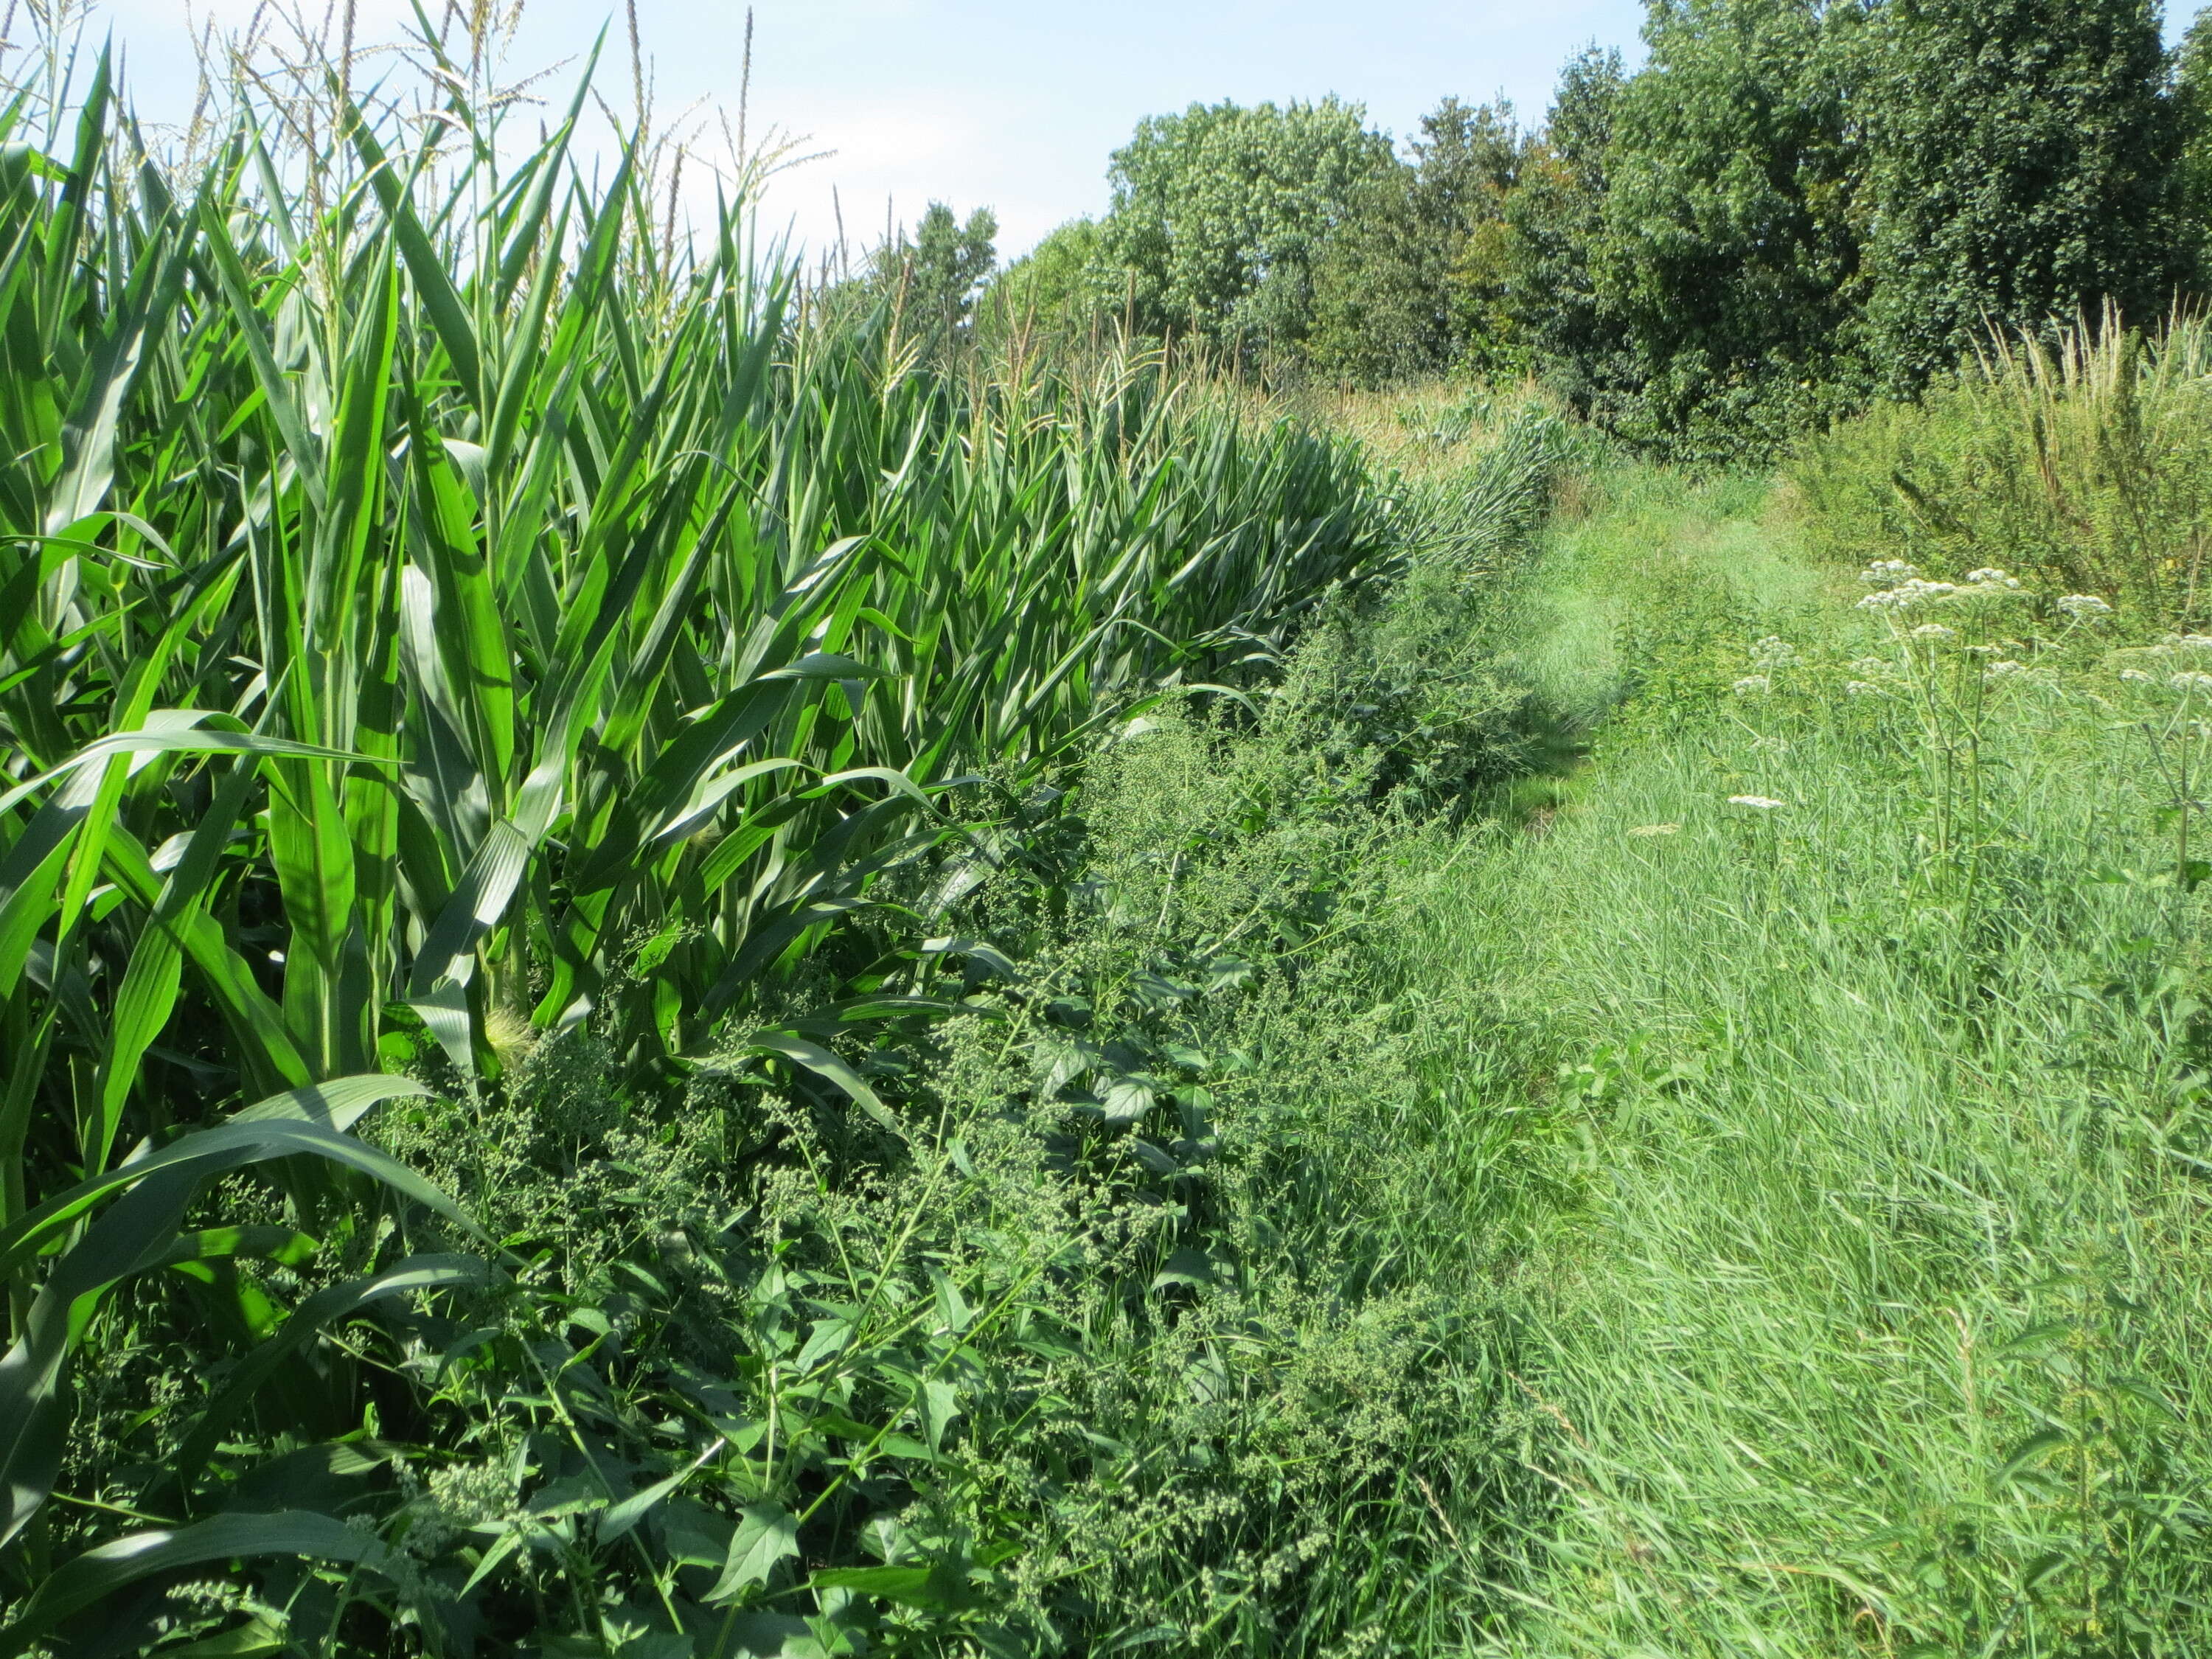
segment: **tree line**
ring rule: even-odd
[[[1068,338],[1118,324],[1270,374],[1366,386],[1446,373],[1540,379],[1580,414],[1623,437],[1682,456],[1737,455],[1886,396],[1909,395],[1990,337],[2087,315],[2148,325],[2212,289],[2212,9],[2169,52],[2156,0],[1648,0],[1646,62],[1631,74],[1619,52],[1592,46],[1566,64],[1543,120],[1528,127],[1509,104],[1444,99],[1401,148],[1353,102],[1216,103],[1146,118],[1111,161],[1109,210],[1063,226],[1006,267],[943,208],[877,262],[940,341],[978,333]]]

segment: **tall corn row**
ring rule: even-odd
[[[68,1413],[68,1365],[118,1285],[448,1202],[349,1131],[380,1100],[426,1089],[496,1090],[514,1036],[593,1023],[647,1085],[708,1055],[805,1072],[890,1125],[896,1115],[838,1052],[838,1035],[884,1000],[854,994],[792,1016],[793,964],[836,944],[892,867],[924,858],[986,804],[974,775],[1020,781],[1131,697],[1234,660],[1376,556],[1376,504],[1351,453],[1285,428],[1256,434],[1139,359],[1076,378],[948,379],[912,371],[889,324],[812,330],[791,322],[787,283],[753,261],[732,210],[674,265],[656,252],[643,186],[627,162],[594,190],[568,157],[581,96],[540,149],[502,169],[496,135],[460,89],[419,133],[363,118],[334,80],[326,137],[242,123],[187,188],[137,154],[101,63],[62,149],[30,141],[24,101],[0,118],[0,1255],[13,1346],[0,1367],[0,1562],[22,1601],[5,1651],[135,1570],[87,1558],[55,1570],[44,1540]],[[198,1519],[138,1565],[274,1552],[350,1559],[343,1528],[297,1516]],[[214,1271],[199,1273],[210,1355],[284,1350],[316,1334]],[[253,1165],[279,1183],[297,1229],[185,1227],[209,1178]],[[160,1501],[189,1520],[224,1423],[210,1403]],[[445,1256],[401,1264],[416,1291],[482,1280],[497,1263]],[[280,1431],[305,1407],[259,1383],[222,1407]]]

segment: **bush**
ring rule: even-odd
[[[1998,347],[1911,405],[1886,404],[1802,446],[1790,473],[1811,509],[1814,545],[1839,563],[1901,559],[1947,579],[1991,564],[2014,569],[2044,601],[2084,592],[2111,599],[2147,626],[2178,626],[2202,620],[2203,561],[2212,523],[2212,332],[2201,320],[2182,319],[2155,342],[2121,330],[2111,319],[2100,331],[2077,325],[2050,346],[2033,341]]]

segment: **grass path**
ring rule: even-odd
[[[1486,1572],[1516,1612],[1480,1640],[1520,1655],[2185,1654],[2211,1645],[2203,1502],[2212,1431],[2204,1210],[2201,902],[2171,880],[2154,756],[2118,723],[2106,646],[2069,638],[1987,681],[1988,665],[2025,651],[2015,617],[1956,616],[1960,638],[1938,648],[1902,645],[1851,600],[1861,589],[1811,565],[1765,488],[1626,476],[1553,536],[1516,626],[1522,670],[1556,709],[1595,724],[1587,765],[1522,787],[1522,808],[1437,858],[1402,936],[1407,981],[1481,1012],[1455,1073],[1487,1079],[1461,1109],[1522,1124],[1510,1154],[1462,1168],[1488,1220],[1479,1297],[1508,1327],[1548,1503],[1508,1532]]]

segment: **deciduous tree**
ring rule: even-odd
[[[1124,281],[1133,319],[1143,328],[1200,337],[1220,349],[1282,354],[1297,350],[1310,330],[1312,263],[1321,246],[1346,217],[1361,188],[1396,166],[1388,138],[1367,127],[1362,107],[1330,99],[1316,103],[1194,105],[1182,113],[1148,118],[1112,161],[1113,207],[1103,227],[1101,265]]]
[[[1954,364],[1992,330],[2029,331],[2114,303],[2133,319],[2148,322],[2165,311],[2188,269],[2180,165],[2185,124],[2169,88],[2156,0],[1889,0],[1878,15],[1869,108],[1869,264],[1874,280],[1869,314],[1876,358],[1890,387],[1908,391]]]

